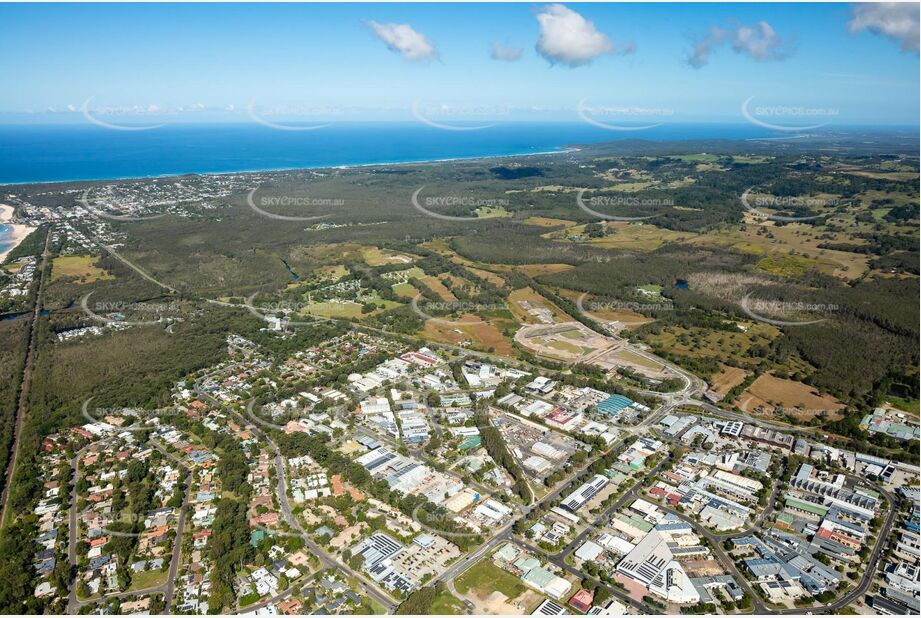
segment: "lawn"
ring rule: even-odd
[[[353,302],[322,302],[310,304],[302,313],[314,316],[337,318],[343,318],[347,319],[361,316],[361,304]]]
[[[415,266],[409,268],[396,271],[387,276],[395,276],[398,274],[403,278],[407,280],[414,278],[420,278],[425,276],[425,272],[420,268]]]
[[[478,277],[485,280],[494,285],[502,287],[506,285],[505,280],[501,277],[492,272],[472,267],[465,264],[465,268]]]
[[[130,591],[146,589],[161,585],[166,581],[168,571],[154,570],[149,570],[138,573],[133,573],[131,582]]]
[[[635,182],[620,182],[612,186],[604,187],[603,191],[637,192],[644,190],[652,186],[655,183],[648,181],[639,181]]]
[[[499,591],[509,599],[515,599],[527,589],[520,579],[503,570],[496,566],[487,558],[481,561],[468,570],[455,580],[456,589],[463,594],[467,594],[472,590],[487,595],[494,591]]]
[[[582,340],[585,338],[582,332],[578,329],[573,328],[558,332],[558,334],[568,339],[578,340]]]
[[[610,310],[601,310],[585,311],[592,316],[604,320],[620,322],[628,328],[634,327],[654,321],[653,319],[633,311],[625,309],[614,309]]]

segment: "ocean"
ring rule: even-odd
[[[0,254],[2,254],[11,247],[13,243],[9,240],[9,236],[12,232],[12,228],[10,226],[0,223]]]
[[[311,131],[282,131],[255,124],[179,124],[141,131],[119,131],[91,125],[0,125],[0,184],[150,177],[198,173],[217,173],[342,166],[541,153],[563,150],[566,146],[622,139],[678,140],[693,139],[749,139],[775,136],[765,129],[748,124],[723,124],[665,125],[641,131],[613,131],[582,123],[500,123],[481,130],[449,131],[417,123],[337,123]]]

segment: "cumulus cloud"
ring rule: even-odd
[[[541,8],[536,17],[540,27],[540,33],[536,48],[539,54],[553,64],[562,64],[572,67],[585,65],[601,55],[615,53],[615,46],[607,36],[597,30],[594,24],[576,12],[561,4],[553,4]]]
[[[885,36],[899,43],[903,51],[919,51],[919,6],[915,3],[879,3],[877,4],[860,4],[853,7],[853,15],[848,25],[850,32],[855,33],[867,30],[875,34]]]
[[[405,59],[413,61],[423,61],[435,59],[439,56],[436,49],[423,34],[416,31],[409,24],[397,24],[393,23],[383,24],[371,20],[369,25],[377,37],[383,41],[388,49],[402,55]]]
[[[693,68],[701,68],[707,64],[714,49],[728,43],[735,52],[752,58],[759,61],[780,60],[789,56],[791,45],[789,41],[779,36],[772,26],[766,21],[761,21],[752,26],[739,25],[727,28],[712,26],[706,35],[695,43],[693,50],[686,59]]]
[[[491,46],[490,55],[491,59],[501,61],[512,62],[520,60],[524,49],[510,46],[505,46],[494,41]]]

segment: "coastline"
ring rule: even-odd
[[[22,224],[11,222],[14,214],[14,207],[0,203],[0,224],[3,224],[9,230],[6,234],[7,238],[0,238],[0,243],[10,243],[7,247],[0,249],[0,264],[6,259],[7,254],[20,244],[23,240],[37,228]]]
[[[112,182],[174,178],[185,176],[220,176],[246,174],[285,172],[308,170],[344,170],[382,166],[395,166],[432,164],[456,161],[470,161],[540,156],[578,152],[581,148],[573,146],[560,146],[555,149],[533,152],[514,153],[491,155],[481,155],[428,159],[365,163],[354,163],[339,165],[332,164],[312,166],[300,166],[234,170],[215,172],[187,172],[149,175],[145,176],[132,176],[86,179],[74,179],[16,182],[0,182],[0,187],[8,187],[70,183],[85,183]]]

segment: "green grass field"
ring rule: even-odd
[[[565,341],[555,340],[548,343],[547,346],[551,348],[576,355],[580,354],[583,348],[580,347]]]
[[[419,293],[416,289],[412,284],[408,283],[399,283],[392,286],[393,292],[399,296],[410,298],[414,297]]]
[[[478,218],[483,219],[488,218],[509,217],[512,215],[503,207],[487,207],[481,207],[476,209],[476,214]]]
[[[128,590],[141,590],[154,587],[163,584],[166,580],[168,572],[159,570],[151,570],[132,574],[131,586]]]
[[[455,580],[456,589],[463,594],[468,594],[471,590],[478,591],[488,594],[492,591],[499,591],[509,599],[514,599],[525,591],[526,587],[519,579],[496,566],[488,558],[481,561],[468,570]]]
[[[376,306],[384,305],[384,309],[379,308],[372,312],[365,314],[361,313],[362,305],[356,302],[323,302],[311,304],[302,312],[308,315],[333,318],[348,319],[355,317],[371,316],[378,312],[398,306],[401,303],[375,298],[368,302],[373,302]]]
[[[811,268],[816,268],[818,264],[817,260],[813,260],[799,256],[787,255],[773,255],[762,258],[757,264],[757,268],[784,277],[789,277],[801,275]]]
[[[886,398],[890,404],[901,410],[908,412],[917,416],[921,410],[921,400],[915,399],[909,399],[890,396]]]

